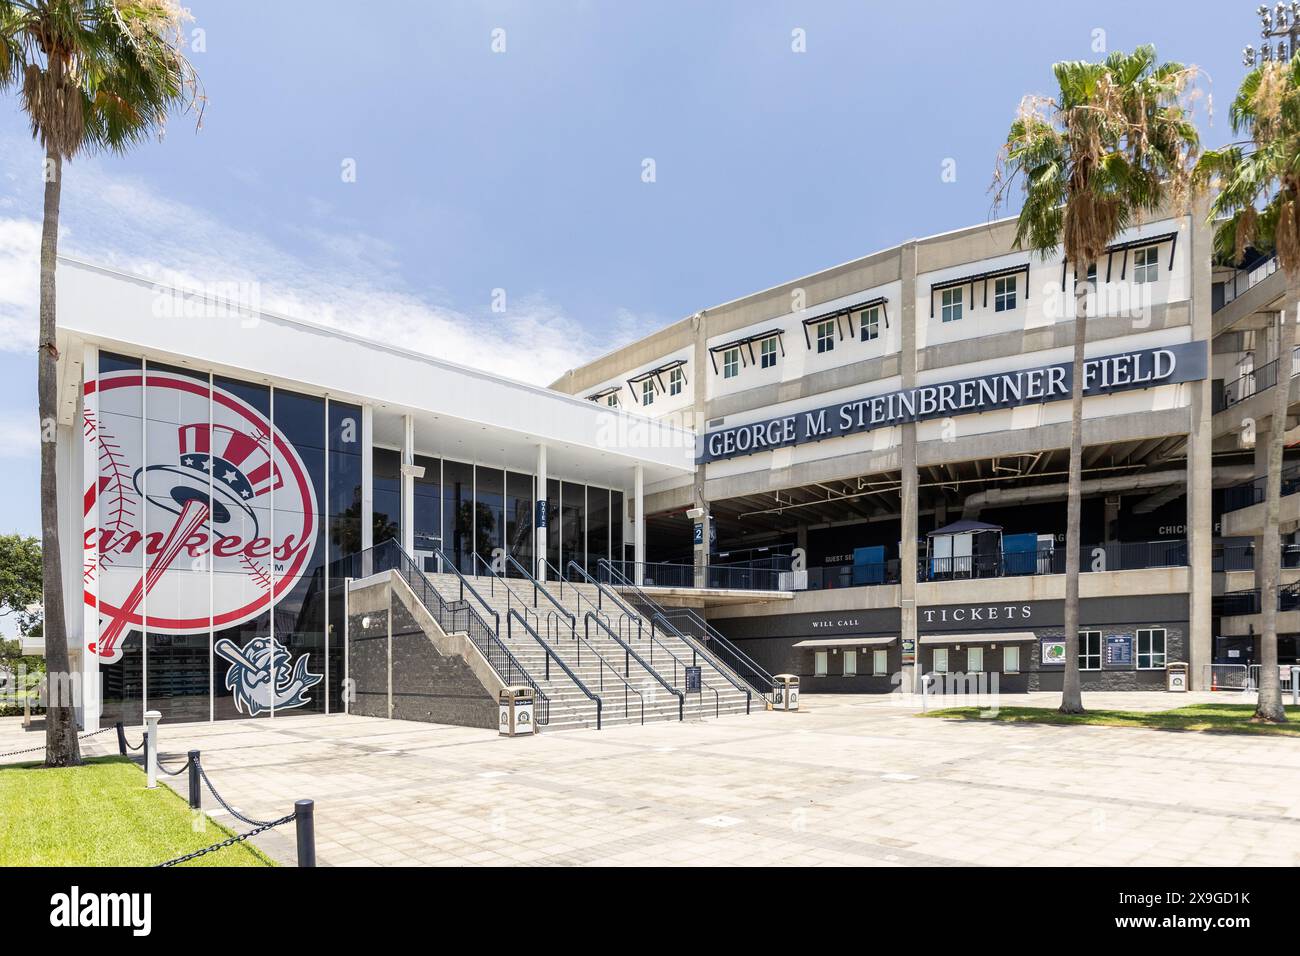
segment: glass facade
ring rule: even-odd
[[[104,352],[85,389],[86,455],[99,469],[86,491],[84,573],[89,639],[98,657],[102,690],[101,721],[139,722],[145,709],[157,709],[171,722],[325,712],[341,705],[342,646],[330,619],[341,620],[341,608],[327,601],[326,558],[355,550],[360,538],[361,450],[360,407]]]

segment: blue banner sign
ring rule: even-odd
[[[1105,640],[1105,652],[1104,663],[1106,667],[1132,668],[1133,664],[1133,635],[1108,635]]]
[[[925,385],[853,400],[752,423],[719,429],[702,436],[696,462],[718,461],[774,449],[851,435],[901,424],[1069,399],[1072,391],[1072,362]],[[1207,376],[1207,346],[1201,341],[1131,351],[1086,360],[1084,396],[1100,395],[1203,379]]]

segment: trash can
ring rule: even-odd
[[[774,696],[774,710],[797,711],[799,707],[799,676],[791,674],[779,674],[774,676],[775,685]]]
[[[1188,692],[1188,673],[1189,665],[1185,662],[1169,662],[1167,666],[1167,692]]]
[[[499,691],[499,734],[503,736],[517,736],[530,735],[536,732],[534,716],[534,692],[532,688],[524,686],[508,686]]]

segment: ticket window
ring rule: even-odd
[[[969,647],[967,654],[967,673],[980,673],[984,671],[984,647]]]
[[[819,677],[825,677],[828,673],[828,669],[829,651],[816,651],[814,657],[814,676]]]
[[[842,655],[842,662],[843,666],[842,673],[844,677],[857,677],[857,650],[845,650]]]
[[[1003,647],[1002,659],[1002,672],[1008,674],[1016,674],[1020,672],[1021,666],[1021,649],[1018,645],[1012,644],[1008,644]]]
[[[872,672],[873,676],[881,677],[889,675],[888,662],[888,651],[883,649],[875,649],[872,655]]]

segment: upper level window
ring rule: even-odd
[[[681,394],[684,384],[684,375],[681,367],[670,369],[668,390],[669,394],[673,396]]]
[[[654,381],[653,378],[647,378],[641,382],[642,400],[642,404],[646,406],[654,403],[655,397]]]
[[[608,407],[617,408],[619,405],[619,394],[615,392],[606,397],[606,403]]]
[[[733,378],[738,376],[740,368],[740,353],[738,348],[730,348],[723,352],[723,372],[724,378]]]
[[[1134,254],[1134,282],[1139,284],[1156,282],[1158,277],[1158,249],[1154,246],[1136,250]]]
[[[862,312],[859,316],[861,341],[871,341],[877,339],[880,333],[880,307],[873,307]]]
[[[816,332],[817,352],[822,353],[832,351],[835,345],[836,322],[832,319],[821,322],[816,325]]]
[[[1014,310],[1016,305],[1017,277],[1011,276],[995,279],[995,285],[994,306],[995,312],[1001,312]]]
[[[774,367],[777,359],[777,341],[774,337],[762,341],[760,345],[760,368],[766,368]]]
[[[952,289],[941,290],[941,318],[944,323],[962,320],[964,286]]]

